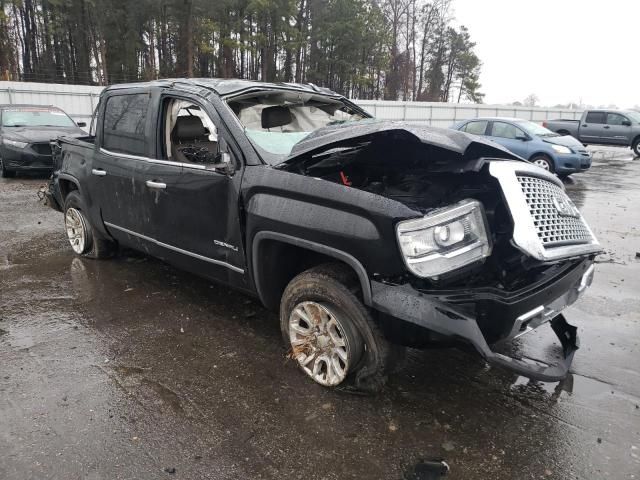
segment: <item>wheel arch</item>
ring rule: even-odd
[[[537,150],[529,156],[528,160],[531,162],[538,156],[543,156],[550,160],[551,163],[555,170],[557,167],[557,162],[555,156],[547,151],[541,150]]]
[[[297,237],[270,231],[260,231],[253,238],[251,249],[251,269],[256,290],[261,301],[267,308],[275,309],[279,306],[281,296],[288,283],[298,274],[314,266],[332,261],[343,263],[353,270],[358,279],[363,303],[368,306],[372,305],[371,285],[365,268],[355,257],[338,249]]]
[[[64,206],[65,199],[70,192],[75,190],[78,191],[81,196],[83,196],[82,188],[81,190],[80,186],[80,182],[76,178],[71,175],[67,174],[58,174],[58,183],[62,204]]]

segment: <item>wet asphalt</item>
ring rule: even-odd
[[[402,479],[423,459],[444,459],[451,466],[451,479],[640,479],[640,159],[634,159],[629,149],[601,149],[595,150],[593,168],[567,182],[567,189],[584,214],[607,252],[599,258],[594,285],[565,316],[579,328],[582,344],[568,378],[558,385],[534,382],[486,365],[473,354],[455,350],[410,351],[406,363],[377,397],[363,397],[325,390],[306,379],[284,355],[276,317],[250,298],[131,251],[104,262],[75,257],[63,236],[62,215],[42,205],[36,195],[45,178],[0,179],[0,479],[344,479]],[[521,340],[519,351],[536,359],[553,335],[544,327]]]

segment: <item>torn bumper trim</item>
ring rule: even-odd
[[[540,297],[539,306],[511,320],[514,324],[510,336],[495,345],[498,345],[549,322],[559,339],[563,349],[563,358],[554,364],[545,365],[507,356],[491,349],[475,318],[456,306],[444,301],[436,296],[418,292],[408,285],[394,286],[372,281],[372,303],[374,308],[396,318],[415,324],[443,335],[460,339],[470,343],[488,363],[504,367],[529,378],[549,382],[562,380],[567,374],[575,352],[579,347],[577,328],[567,323],[561,311],[576,301],[590,283],[593,275],[593,268],[575,270],[570,288],[559,290],[560,294],[550,301],[543,293],[534,293],[521,301],[528,304],[533,303]],[[508,315],[514,310],[506,309],[504,313]],[[559,282],[566,279],[555,279]]]

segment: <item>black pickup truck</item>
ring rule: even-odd
[[[266,307],[278,311],[287,352],[311,378],[323,386],[377,390],[404,346],[424,347],[436,344],[471,345],[489,362],[539,380],[556,381],[565,377],[578,344],[576,330],[560,313],[590,285],[599,244],[557,178],[492,143],[464,133],[372,119],[365,111],[336,93],[312,85],[274,84],[235,80],[165,80],[109,87],[102,94],[89,137],[77,138],[62,137],[52,144],[56,166],[47,196],[53,208],[63,211],[66,231],[74,252],[92,258],[108,257],[119,244],[142,251],[200,275],[257,296]],[[562,359],[544,364],[500,353],[501,345],[548,322],[562,345]]]

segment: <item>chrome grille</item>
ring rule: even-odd
[[[516,175],[521,187],[531,214],[537,234],[544,248],[567,245],[585,244],[593,242],[594,238],[573,204],[568,198],[562,188],[552,182],[532,176]],[[571,215],[561,214],[557,205],[559,202],[573,209],[575,213]]]

